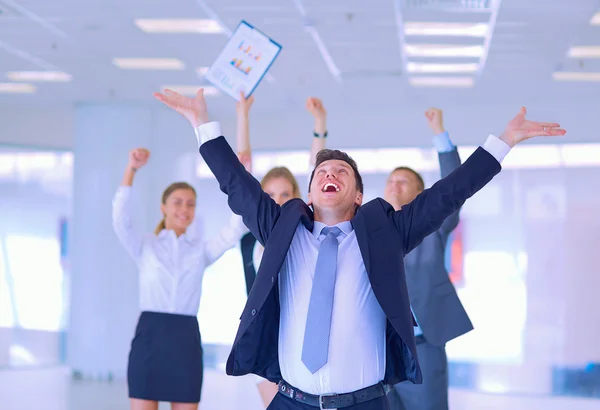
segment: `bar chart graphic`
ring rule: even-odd
[[[245,74],[249,74],[252,68],[249,64],[244,67],[242,65],[244,61],[242,59],[234,58],[233,58],[230,63],[233,67],[237,69],[241,72]]]
[[[253,54],[252,49],[252,45],[247,45],[245,41],[241,41],[238,47],[239,50],[252,61],[259,61],[261,57],[261,53],[259,53]]]
[[[239,44],[237,48],[242,53],[243,57],[240,58],[236,57],[231,60],[230,64],[235,68],[245,74],[249,74],[252,69],[252,64],[260,61],[261,57],[261,53],[256,53],[252,51],[252,45],[247,43],[244,39]]]

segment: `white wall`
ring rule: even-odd
[[[7,144],[21,146],[33,146],[63,149],[71,149],[73,142],[73,108],[69,105],[0,105],[0,144]]]
[[[15,178],[2,176],[0,183],[0,367],[28,365],[44,366],[54,364],[61,360],[61,333],[64,329],[63,309],[68,306],[65,283],[69,281],[68,270],[63,272],[60,256],[59,222],[69,214],[70,196],[52,190],[52,185],[40,177],[24,173]]]

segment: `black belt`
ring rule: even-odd
[[[322,409],[334,409],[343,408],[366,402],[386,395],[391,389],[390,385],[385,385],[381,382],[375,385],[352,392],[342,394],[320,395],[316,395],[305,393],[293,387],[286,382],[281,380],[278,385],[278,392],[290,398],[305,404]]]

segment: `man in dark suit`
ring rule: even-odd
[[[390,386],[405,380],[421,384],[422,377],[418,362],[410,307],[404,274],[403,257],[434,231],[471,196],[480,189],[500,171],[500,161],[516,143],[536,135],[563,135],[557,124],[526,121],[524,108],[510,123],[500,138],[492,136],[457,171],[427,189],[399,212],[381,198],[362,204],[362,180],[354,161],[343,152],[326,150],[319,153],[309,188],[309,206],[297,198],[280,207],[262,190],[258,181],[247,172],[223,137],[218,122],[209,122],[203,90],[199,90],[195,100],[170,91],[154,94],[157,98],[186,117],[195,129],[202,156],[217,178],[232,210],[243,217],[244,223],[265,248],[258,274],[248,299],[226,368],[228,375],[242,375],[253,373],[279,384],[279,392],[268,409],[300,409],[331,408],[354,410],[388,409],[387,393]]]
[[[420,367],[423,375],[423,384],[404,382],[396,384],[389,396],[391,410],[441,410],[448,409],[448,384],[447,361],[445,346],[447,342],[473,329],[472,324],[457,295],[445,267],[445,252],[448,238],[459,222],[459,211],[457,210],[445,220],[439,229],[425,238],[422,243],[405,256],[404,264],[410,303],[418,325],[414,328]],[[424,189],[424,181],[420,174],[408,167],[399,167],[390,174],[386,184],[384,198],[398,211],[416,198]],[[444,128],[442,111],[433,107],[425,113],[428,123],[434,134],[433,144],[437,150],[442,178],[452,173],[461,163],[457,150]]]

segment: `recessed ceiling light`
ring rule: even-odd
[[[112,63],[122,69],[137,69],[160,70],[181,70],[185,68],[185,64],[180,60],[172,58],[114,58]]]
[[[19,71],[15,72],[10,72],[6,73],[7,78],[13,81],[23,81],[66,82],[70,81],[73,77],[69,74],[64,72],[52,71]]]
[[[204,88],[204,96],[216,96],[220,95],[220,91],[216,87],[212,86],[188,85],[166,85],[161,87],[164,89],[169,89],[183,95],[195,96],[199,88]]]
[[[553,79],[559,81],[600,81],[600,72],[553,72]]]
[[[454,64],[432,63],[427,63],[407,62],[407,71],[413,73],[451,73],[472,72],[476,72],[479,67],[479,63],[458,63]]]
[[[568,57],[573,58],[600,58],[600,46],[574,46],[569,49],[568,53]]]
[[[421,77],[410,77],[409,82],[412,86],[421,87],[464,87],[462,88],[471,87],[474,85],[474,79],[471,77],[434,77],[425,76]]]
[[[489,26],[487,23],[459,23],[437,22],[406,22],[404,25],[404,34],[407,36],[457,36],[480,37],[484,37],[488,34]]]
[[[217,21],[209,19],[137,19],[133,22],[142,30],[149,33],[202,33],[209,34],[222,33],[223,29]]]
[[[34,85],[26,83],[0,83],[0,93],[33,93],[36,91],[36,87]]]
[[[404,49],[408,57],[481,57],[484,53],[484,47],[479,45],[468,46],[456,45],[419,44],[405,44]]]
[[[590,22],[591,25],[600,25],[600,12],[597,12],[592,18]]]
[[[202,77],[207,74],[208,70],[209,72],[210,67],[198,67],[196,70],[197,74]]]

